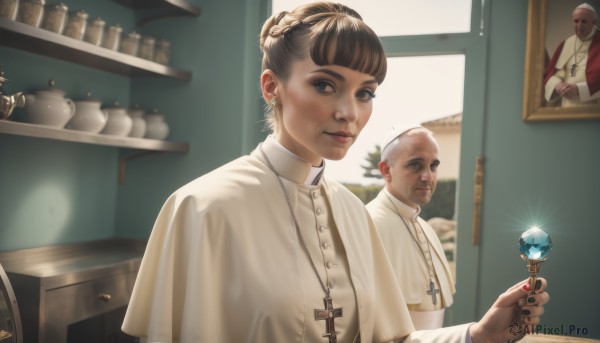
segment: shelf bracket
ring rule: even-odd
[[[125,171],[127,162],[132,160],[135,159],[154,154],[160,153],[162,151],[143,151],[141,152],[137,152],[121,158],[119,160],[118,182],[120,184],[124,184],[125,180]]]

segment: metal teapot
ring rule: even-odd
[[[16,107],[24,107],[25,103],[25,98],[22,92],[18,92],[12,95],[6,95],[3,89],[3,85],[8,82],[8,79],[4,78],[4,72],[0,69],[0,121],[8,118]]]

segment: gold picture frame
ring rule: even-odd
[[[528,13],[527,39],[525,63],[523,106],[523,120],[527,122],[540,121],[573,120],[581,120],[600,119],[600,105],[593,105],[567,108],[546,104],[544,97],[544,88],[543,79],[546,63],[554,52],[556,46],[549,46],[548,41],[553,39],[554,42],[559,42],[571,35],[573,31],[570,14],[576,6],[580,4],[582,0],[529,0]],[[563,37],[557,37],[555,24],[552,28],[554,37],[550,37],[547,31],[547,22],[553,20],[561,23],[562,27],[566,27],[568,31],[564,31]]]

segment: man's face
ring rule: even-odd
[[[438,156],[438,149],[437,144],[431,136],[425,132],[414,132],[401,136],[400,141],[401,148],[390,158],[389,162],[381,162],[380,169],[387,183],[387,189],[393,195],[404,203],[414,208],[424,205],[430,202],[437,183],[437,169],[440,163]]]
[[[596,23],[596,20],[593,12],[587,9],[580,8],[575,10],[572,14],[574,28],[575,34],[579,39],[583,39],[590,35]]]

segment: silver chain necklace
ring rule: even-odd
[[[392,200],[386,192],[386,196],[402,221],[404,225],[419,248],[426,263],[428,268],[430,279],[429,287],[426,293],[432,296],[432,304],[437,305],[437,294],[441,292],[437,288],[436,290],[434,281],[435,277],[435,270],[433,267],[433,260],[431,252],[429,248],[429,240],[425,237],[427,241],[427,254],[426,254],[422,246],[417,239],[413,233],[398,209]],[[421,229],[424,235],[424,231],[421,227]],[[429,261],[426,256],[429,255]],[[431,264],[428,262],[431,261]]]
[[[326,320],[326,333],[321,336],[329,338],[329,343],[336,343],[339,331],[335,331],[334,318],[342,317],[343,312],[343,308],[333,308],[333,305],[330,288],[326,286],[317,270],[316,266],[302,237],[298,221],[293,210],[289,196],[285,188],[280,175],[274,167],[264,151],[261,144],[259,148],[269,168],[276,176],[285,198],[294,223],[297,235],[303,249],[307,256],[325,294],[324,300],[325,308],[323,309],[314,309],[315,320]]]
[[[585,41],[581,40],[581,45],[576,49],[578,39],[576,36],[574,44],[574,51],[573,56],[574,60],[574,64],[572,64],[570,71],[570,73],[569,73],[571,77],[574,77],[576,74],[579,63],[581,63],[581,61],[578,62],[577,59],[577,55],[583,46],[584,42]]]

